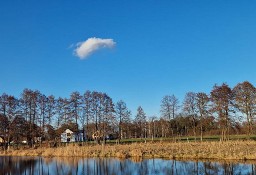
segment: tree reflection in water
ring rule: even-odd
[[[0,174],[7,174],[13,175],[20,174],[24,174],[28,175],[33,174],[37,160],[31,157],[0,157]]]
[[[181,161],[175,160],[153,159],[146,159],[142,160],[141,158],[125,159],[122,160],[113,158],[68,158],[62,157],[62,158],[20,157],[0,157],[0,174],[14,175],[18,174],[23,175],[30,175],[34,174],[43,175],[49,175],[53,174],[60,175],[120,175],[135,175],[133,174],[142,175],[160,175],[193,174],[197,175],[206,174],[212,175],[210,174],[249,174],[256,175],[256,171],[255,168],[256,162],[221,162],[199,161]]]

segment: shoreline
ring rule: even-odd
[[[7,151],[0,151],[0,156],[31,156],[54,157],[86,157],[90,158],[97,157],[129,158],[154,158],[177,159],[191,159],[198,160],[202,159],[213,160],[256,160],[256,141],[232,141],[220,142],[209,141],[205,142],[174,142],[144,143],[140,143],[108,145],[92,145],[92,144],[80,146],[77,143],[63,147],[52,148],[42,147],[26,149],[21,149],[17,150],[11,149]]]

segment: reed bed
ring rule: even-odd
[[[121,145],[115,144],[117,145],[86,145],[82,146],[78,144],[74,144],[66,146],[54,148],[47,148],[45,147],[33,149],[25,149],[2,151],[1,150],[0,155],[21,156],[32,156],[55,157],[108,157],[129,158],[127,157],[136,158],[146,157],[149,158],[157,158],[180,159],[208,159],[231,160],[256,160],[256,141],[227,141],[225,142],[176,142],[140,143],[136,143]]]

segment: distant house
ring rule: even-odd
[[[0,136],[0,143],[4,143],[4,139]]]
[[[61,142],[78,142],[85,141],[85,139],[83,131],[75,132],[71,131],[70,129],[66,129],[61,135]]]

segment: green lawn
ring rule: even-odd
[[[154,138],[152,141],[152,138],[136,138],[124,139],[120,140],[120,144],[126,144],[137,143],[152,142],[174,142],[178,141],[185,142],[194,142],[195,140],[194,136],[181,136],[183,137],[161,138]],[[247,140],[249,136],[245,135],[230,135],[229,138],[231,140]],[[203,141],[218,141],[220,140],[220,136],[218,135],[214,135],[210,136],[205,136],[203,137]],[[107,140],[106,143],[109,144],[117,144],[118,142],[118,140]],[[87,141],[89,142],[79,143],[82,144],[95,144],[95,141]],[[256,140],[256,135],[251,135],[250,138],[250,140]],[[61,143],[62,146],[72,144],[78,144],[76,143]],[[196,136],[196,141],[200,141],[200,136]]]
[[[128,143],[139,142],[158,141],[162,141],[166,142],[171,141],[195,141],[195,137],[193,136],[182,136],[182,137],[164,138],[154,138],[152,141],[152,138],[137,138],[123,139],[119,142],[122,143]],[[230,135],[229,138],[231,140],[247,140],[248,138],[248,136],[246,135]],[[203,137],[203,141],[218,141],[220,140],[220,136],[218,135],[215,135],[211,136],[205,136]],[[115,143],[118,141],[116,140],[108,140],[107,143]],[[251,135],[250,138],[252,140],[256,140],[256,135]],[[200,141],[200,136],[197,136],[196,139],[196,141]]]

